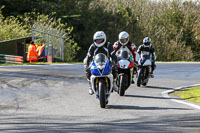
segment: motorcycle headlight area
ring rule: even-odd
[[[101,70],[105,68],[106,63],[102,62],[100,62],[95,64],[98,66],[96,67]]]
[[[96,55],[94,59],[95,61],[95,65],[96,63],[97,68],[101,70],[105,68],[106,63],[107,59],[106,55],[105,55],[101,53],[100,53]]]

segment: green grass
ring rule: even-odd
[[[200,61],[156,61],[156,63],[200,63]]]
[[[196,86],[198,87],[187,88],[176,91],[170,94],[170,95],[174,95],[184,99],[187,100],[192,101],[198,103],[200,103],[200,86]]]

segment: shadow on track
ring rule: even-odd
[[[183,116],[182,114],[178,115],[171,115],[159,116],[156,118],[150,118],[143,116],[138,116],[138,118],[120,119],[111,120],[106,118],[104,121],[95,120],[92,122],[87,120],[91,117],[69,116],[55,116],[51,115],[51,116],[40,115],[32,116],[26,115],[20,116],[16,115],[12,116],[1,116],[0,125],[0,132],[25,132],[29,133],[44,132],[88,132],[92,133],[93,132],[97,133],[106,132],[110,132],[114,133],[119,132],[152,132],[150,133],[161,132],[163,133],[168,132],[172,133],[181,132],[196,132],[196,133],[200,131],[200,125],[199,127],[200,120],[199,113],[194,114],[187,114]]]
[[[160,107],[141,107],[137,106],[125,105],[107,105],[107,109],[119,109],[134,110],[191,110],[187,108],[174,108]]]
[[[142,86],[144,88],[148,88],[157,89],[161,89],[170,90],[174,88],[171,88],[166,87],[154,86]]]
[[[168,97],[170,98],[162,97],[156,97],[150,96],[136,95],[124,95],[124,97],[128,97],[137,98],[143,98],[156,99],[176,99],[180,100],[180,98],[174,98]]]
[[[76,75],[69,73],[71,74],[67,74],[63,76],[64,75],[60,76],[62,75],[52,75],[51,73],[47,74],[39,74],[27,73],[19,72],[15,72],[9,73],[7,70],[6,72],[4,71],[5,72],[0,74],[0,78],[22,78],[33,79],[48,80],[60,81],[73,82],[87,82],[85,75]],[[5,74],[8,73],[10,74]]]

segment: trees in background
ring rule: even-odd
[[[28,35],[28,28],[27,30],[26,25],[22,25],[24,24],[21,22],[20,23],[19,17],[9,16],[11,17],[5,17],[2,15],[1,8],[0,11],[0,40],[9,40],[15,38],[23,37]]]
[[[54,15],[55,19],[60,21],[60,24],[69,24],[62,29],[68,31],[66,27],[73,27],[73,31],[70,30],[69,38],[70,42],[65,46],[68,51],[65,58],[67,58],[73,55],[74,58],[70,60],[82,61],[86,54],[89,46],[93,41],[93,34],[98,30],[102,30],[106,33],[108,40],[112,43],[118,39],[118,33],[124,30],[130,34],[130,39],[138,46],[141,44],[144,37],[148,36],[152,38],[152,44],[154,44],[156,48],[156,52],[158,56],[158,60],[167,61],[180,61],[184,60],[187,61],[200,60],[200,20],[200,2],[184,2],[181,0],[176,0],[172,1],[166,0],[155,1],[147,0],[66,0],[25,0],[0,0],[0,6],[5,5],[5,9],[1,9],[4,16],[1,15],[2,20],[13,18],[9,16],[15,16],[24,17],[24,13],[34,11],[43,15],[49,15],[53,12],[57,12]],[[22,25],[21,27],[28,25],[22,21],[25,25],[21,24],[21,19],[19,22],[17,17],[14,23]],[[74,37],[75,43],[73,40]],[[79,52],[77,57],[78,50]]]
[[[48,29],[39,29],[43,31],[45,30],[47,31],[51,29],[52,28],[62,33],[67,32],[67,34],[65,37],[65,41],[64,39],[66,45],[64,45],[65,56],[65,60],[69,61],[73,61],[75,59],[78,49],[79,51],[79,47],[77,44],[73,39],[71,35],[71,33],[73,29],[73,27],[68,26],[67,23],[62,23],[60,18],[58,19],[56,18],[55,13],[52,13],[48,15],[32,12],[24,13],[24,15],[16,16],[9,16],[5,17],[2,15],[2,11],[1,11],[4,7],[1,7],[0,12],[0,41],[4,40],[8,40],[22,37],[31,36],[32,32],[31,29],[33,24],[36,24],[41,25],[47,28]],[[45,38],[36,40],[36,44],[37,42],[38,44],[46,42],[47,37],[44,34]],[[51,43],[57,43],[56,40],[56,38],[51,38]],[[42,34],[38,36],[43,36]]]

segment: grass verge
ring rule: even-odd
[[[187,88],[176,91],[172,93],[170,93],[170,95],[174,95],[184,99],[187,100],[195,102],[200,104],[200,86],[196,86],[198,87]]]
[[[156,61],[156,63],[200,63],[200,61]]]

